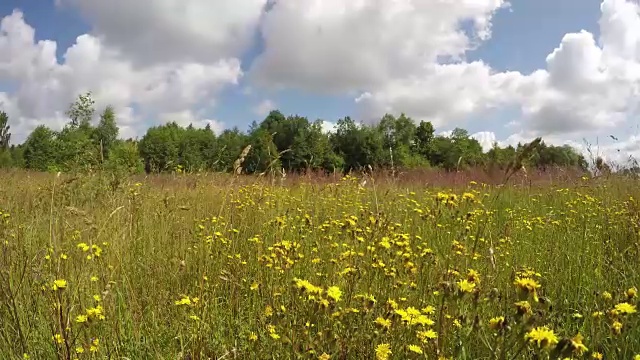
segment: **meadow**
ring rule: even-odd
[[[637,288],[640,284],[640,191],[637,180],[619,177],[601,178],[580,177],[536,184],[518,179],[502,185],[471,178],[431,185],[419,179],[407,182],[350,176],[323,181],[277,180],[215,175],[174,175],[128,178],[117,184],[101,175],[79,176],[12,171],[0,174],[0,359],[535,359],[640,359],[640,326]]]

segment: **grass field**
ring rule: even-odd
[[[549,358],[638,359],[640,352],[640,321],[636,310],[640,280],[640,190],[637,181],[626,179],[581,179],[527,186],[491,186],[466,180],[451,188],[368,179],[363,188],[355,178],[313,183],[282,184],[211,175],[191,175],[133,180],[115,191],[99,176],[77,178],[16,172],[0,174],[0,359],[406,359],[545,359]]]

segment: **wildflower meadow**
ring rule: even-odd
[[[514,183],[488,184],[470,179],[454,186],[426,186],[418,181],[408,184],[351,176],[324,182],[302,181],[289,184],[251,177],[181,174],[127,179],[119,188],[110,188],[100,175],[71,176],[19,171],[1,173],[0,207],[0,359],[569,359],[640,359],[640,331],[637,288],[640,284],[640,191],[635,180],[627,178],[583,178],[539,185]]]

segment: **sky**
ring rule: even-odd
[[[502,145],[529,141],[538,136],[555,145],[568,144],[618,162],[640,155],[640,6],[636,0],[350,0],[158,0],[143,2],[123,0],[0,0],[0,109],[8,113],[14,140],[20,143],[40,123],[59,130],[68,120],[63,113],[79,94],[91,90],[98,111],[109,105],[115,106],[122,137],[141,137],[149,127],[170,121],[197,126],[209,125],[218,132],[235,126],[245,131],[252,121],[261,121],[272,109],[326,121],[327,130],[340,118],[347,116],[366,123],[374,123],[387,113],[431,121],[439,134],[463,126],[488,149],[495,140]]]

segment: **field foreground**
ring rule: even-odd
[[[450,190],[369,182],[362,188],[356,178],[346,178],[334,184],[282,186],[263,184],[237,184],[232,180],[181,177],[161,184],[148,180],[111,190],[100,177],[72,178],[17,173],[0,176],[0,359],[298,359],[545,359],[549,358],[640,359],[640,327],[637,288],[640,284],[640,188],[632,180],[583,180],[570,184],[529,187],[496,187],[473,183]]]

